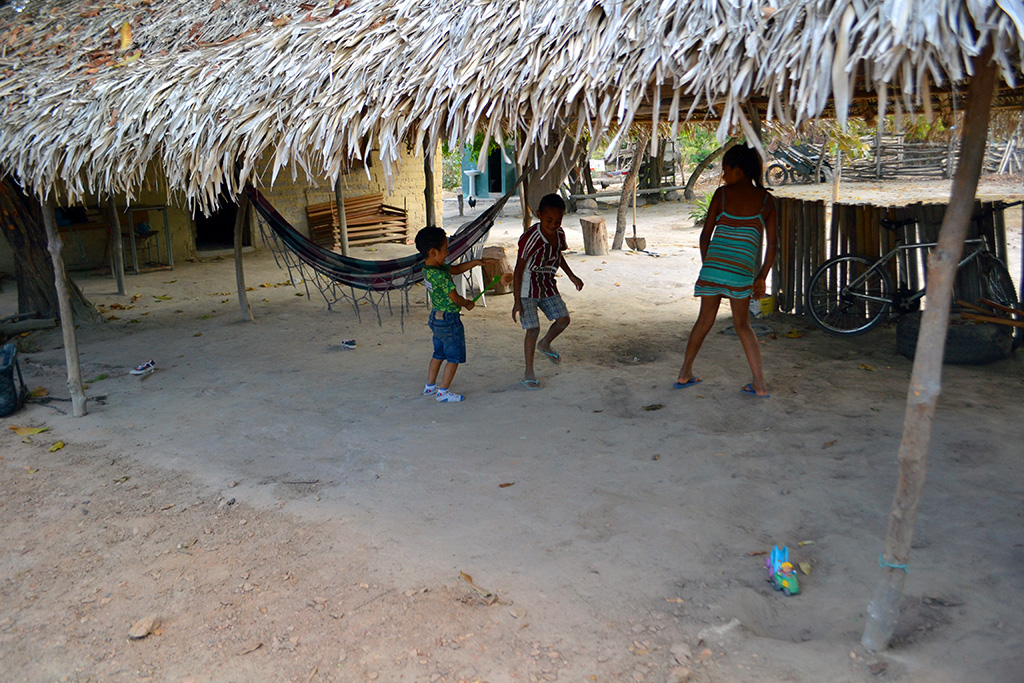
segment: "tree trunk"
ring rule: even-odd
[[[16,281],[18,285],[18,314],[25,317],[57,318],[61,313],[56,289],[53,262],[49,254],[46,234],[42,220],[42,210],[37,200],[24,194],[19,186],[8,176],[0,184],[0,225],[14,256]],[[93,322],[100,320],[99,314],[73,281],[68,278],[67,283],[72,313],[78,321]]]
[[[529,182],[526,188],[527,202],[532,211],[539,205],[540,199],[547,194],[558,193],[559,188],[566,177],[572,162],[572,147],[570,139],[565,139],[563,145],[564,127],[556,126],[537,158],[537,164],[534,171],[529,175]]]
[[[721,156],[738,142],[738,138],[733,137],[728,140],[726,144],[712,152],[699,163],[690,176],[684,190],[684,199],[687,201],[694,201],[695,195],[693,189],[700,176],[708,166]]]
[[[42,208],[44,228],[47,236],[48,251],[52,260],[55,277],[54,283],[57,294],[67,370],[67,385],[71,398],[74,417],[84,417],[87,413],[87,402],[83,386],[74,314],[72,310],[69,283],[61,253],[62,244],[56,227],[55,204],[51,195]]]
[[[588,194],[596,194],[596,190],[593,182],[592,175],[589,165],[589,154],[587,154],[587,150],[584,150],[582,157],[582,170],[584,179]]]
[[[899,474],[897,488],[890,513],[885,550],[879,561],[883,568],[883,574],[867,610],[868,616],[861,643],[868,650],[879,651],[887,647],[894,631],[907,572],[907,566],[916,516],[924,485],[932,422],[941,388],[941,375],[953,285],[973,209],[976,190],[983,162],[991,104],[994,96],[997,68],[991,60],[993,49],[990,43],[974,62],[974,75],[970,82],[962,131],[962,154],[952,185],[952,193],[941,227],[937,246],[929,256],[926,296],[927,304],[923,314],[908,394],[903,434],[898,453]]]
[[[647,147],[651,134],[650,130],[645,128],[636,142],[637,143],[630,168],[624,180],[617,213],[615,234],[613,239],[612,250],[621,250],[625,234],[628,211],[640,168],[640,164]]]

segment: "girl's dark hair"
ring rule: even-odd
[[[761,158],[756,150],[743,144],[737,144],[725,152],[721,165],[739,169],[760,189],[764,189],[763,180],[763,166]]]

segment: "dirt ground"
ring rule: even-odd
[[[110,321],[79,329],[90,414],[75,420],[66,403],[33,404],[0,422],[0,678],[6,681],[491,681],[1024,681],[1024,471],[1020,466],[1024,355],[981,367],[947,366],[894,648],[874,656],[859,647],[893,494],[910,361],[897,354],[892,326],[850,340],[828,336],[803,319],[776,314],[762,343],[771,399],[754,399],[739,390],[750,379],[738,344],[721,318],[697,362],[703,385],[682,391],[671,390],[697,306],[691,292],[700,260],[688,205],[669,203],[640,208],[638,229],[659,257],[627,252],[586,257],[576,217],[566,216],[571,268],[587,283],[579,294],[560,282],[574,321],[558,343],[562,365],[537,360],[542,392],[520,389],[522,333],[510,318],[511,297],[498,295],[465,316],[469,357],[453,384],[467,402],[445,405],[420,397],[430,347],[420,289],[414,290],[412,316],[356,319],[350,308],[330,310],[290,286],[265,249],[244,258],[256,324],[239,323],[232,260],[219,257],[129,278],[129,297],[119,298],[109,276],[78,274],[74,277]],[[64,359],[59,330],[19,338],[26,380],[66,398]],[[810,564],[800,596],[784,597],[765,582],[762,551],[788,544],[796,561]],[[844,185],[843,197],[943,198],[948,182],[882,187]],[[509,215],[493,230],[490,243],[514,245],[521,220]],[[1008,216],[1016,277],[1020,273],[1020,209]],[[982,194],[1020,195],[1020,178],[985,183]],[[129,628],[149,615],[157,620],[150,636],[130,641]],[[158,371],[140,380],[127,370],[153,357]],[[5,282],[0,315],[13,313],[16,294]],[[802,186],[784,192],[806,196],[824,189]],[[28,437],[6,427],[47,427]]]

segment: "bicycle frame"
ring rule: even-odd
[[[853,289],[864,282],[870,275],[885,268],[889,263],[900,254],[915,249],[929,249],[937,246],[937,242],[898,245],[874,262],[864,273],[849,284],[843,295],[862,300],[893,304],[896,298],[877,297],[859,293],[851,293],[848,289]],[[979,237],[964,240],[964,248],[973,247],[972,251],[962,258],[957,265],[957,269],[989,250],[986,241]],[[926,294],[923,287],[906,298],[906,302],[912,303],[922,298]],[[899,270],[899,285],[905,288],[907,283],[906,270]]]

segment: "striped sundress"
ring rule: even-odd
[[[715,296],[720,295],[733,299],[751,298],[754,277],[765,224],[762,216],[764,209],[763,203],[761,213],[750,216],[735,216],[723,211],[718,215],[712,237],[695,288],[695,296]]]

